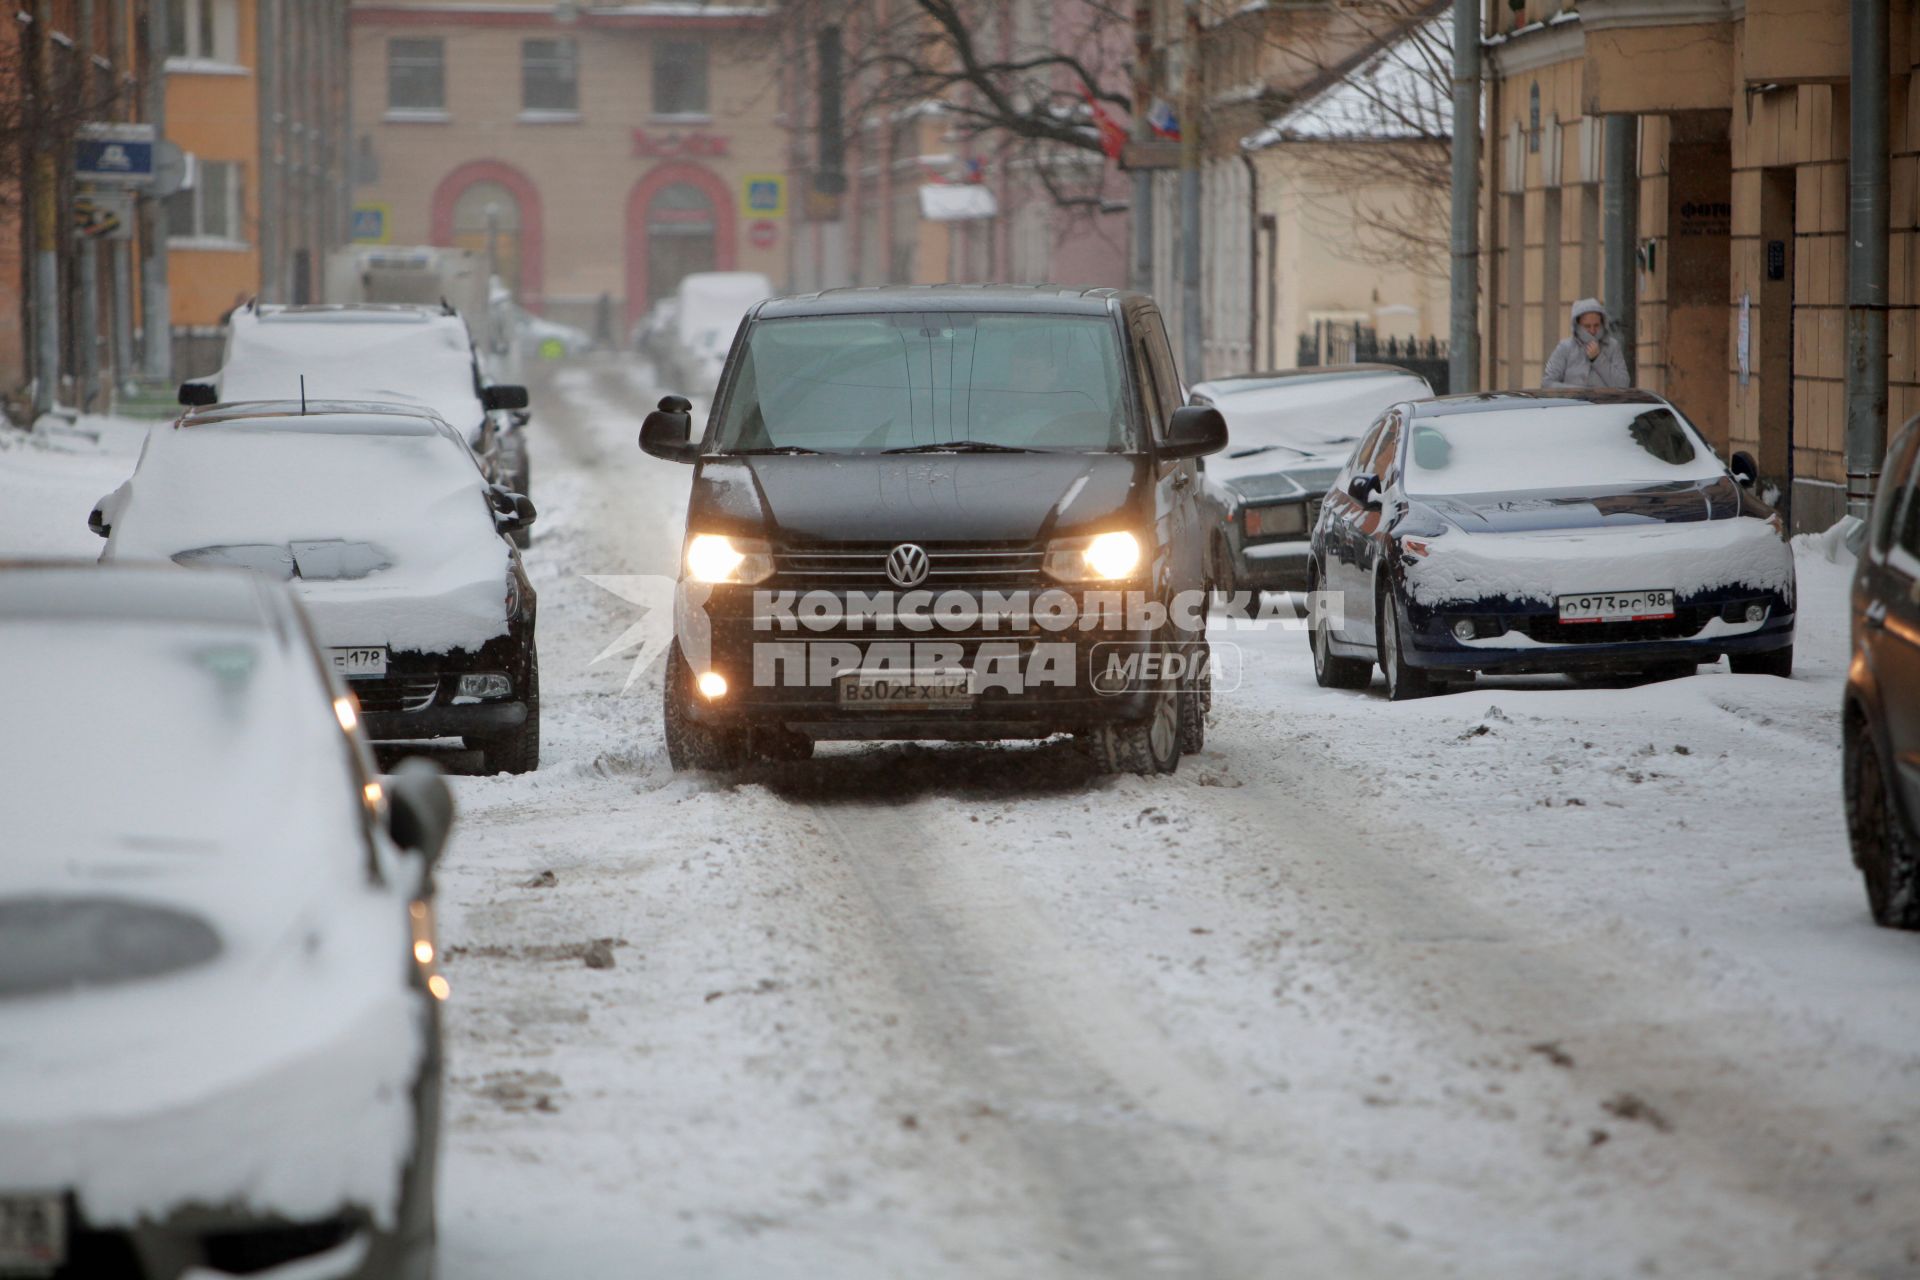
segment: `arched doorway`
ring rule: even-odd
[[[452,171],[436,186],[431,203],[431,235],[433,244],[469,248],[486,255],[490,238],[495,248],[498,271],[524,307],[539,314],[544,308],[543,220],[539,191],[521,170],[490,160],[465,163]],[[489,233],[489,209],[493,210],[491,237]]]
[[[679,163],[660,166],[636,184],[629,198],[627,214],[627,318],[630,325],[658,299],[669,296],[686,276],[699,271],[732,270],[735,265],[735,216],[727,186],[718,176],[697,165]]]
[[[491,263],[493,272],[518,296],[523,292],[521,276],[521,242],[522,220],[518,201],[513,192],[501,183],[483,180],[470,184],[455,198],[452,214],[451,243],[455,247],[473,250]]]

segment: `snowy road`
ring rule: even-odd
[[[1207,750],[1170,779],[1097,779],[1071,747],[835,746],[809,764],[755,770],[729,782],[671,774],[661,738],[657,671],[625,690],[626,660],[590,664],[639,611],[581,576],[671,572],[690,470],[640,456],[633,437],[655,393],[642,369],[611,364],[564,370],[536,393],[536,539],[528,561],[540,591],[545,745],[537,775],[456,780],[463,820],[440,876],[452,1077],[442,1188],[443,1275],[456,1280],[530,1277],[1545,1276],[1893,1277],[1920,1273],[1920,939],[1873,930],[1845,846],[1836,773],[1847,567],[1802,548],[1800,670],[1791,683],[1706,669],[1690,680],[1618,690],[1508,680],[1414,704],[1317,689],[1299,632],[1218,633],[1245,651],[1244,685],[1218,697]],[[92,471],[31,492],[105,492]],[[61,549],[0,524],[0,548]],[[23,474],[0,452],[0,497]],[[88,540],[81,508],[62,535]]]

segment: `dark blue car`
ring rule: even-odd
[[[1735,672],[1790,676],[1794,633],[1794,566],[1780,519],[1750,491],[1757,468],[1743,452],[1724,466],[1692,425],[1667,401],[1644,391],[1552,391],[1457,396],[1395,405],[1372,426],[1334,481],[1312,535],[1310,589],[1335,593],[1331,613],[1316,612],[1310,628],[1317,680],[1326,687],[1364,688],[1377,662],[1393,700],[1416,697],[1484,673],[1684,674],[1725,654]]]

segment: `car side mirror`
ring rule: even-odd
[[[1381,506],[1379,479],[1370,472],[1353,476],[1349,481],[1347,491],[1350,497],[1362,506],[1370,508]]]
[[[537,517],[536,509],[527,496],[513,491],[502,485],[496,484],[489,487],[488,494],[489,505],[493,508],[496,529],[503,533],[519,532],[529,527]]]
[[[1757,481],[1759,473],[1757,464],[1753,456],[1745,451],[1734,451],[1729,464],[1729,471],[1737,482],[1743,487],[1751,488]]]
[[[87,522],[89,529],[102,538],[109,537],[111,530],[111,525],[106,521],[104,513],[100,506],[96,505],[91,512]]]
[[[489,411],[502,410],[525,410],[530,403],[526,386],[514,384],[497,384],[485,387],[482,392],[483,407]]]
[[[218,402],[217,391],[211,383],[189,381],[179,384],[177,397],[178,403],[184,406],[197,407],[211,406]]]
[[[454,800],[440,769],[429,761],[413,756],[400,763],[385,784],[388,801],[388,830],[395,844],[423,855],[429,864],[436,862],[443,851],[454,821]]]
[[[660,399],[658,408],[643,421],[638,447],[650,455],[672,461],[692,463],[697,455],[697,448],[691,441],[691,403],[685,397],[670,395]]]
[[[1159,452],[1163,457],[1178,458],[1198,457],[1223,450],[1229,441],[1226,422],[1219,410],[1210,406],[1188,405],[1175,410],[1167,429],[1166,438]]]

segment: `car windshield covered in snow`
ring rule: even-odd
[[[924,312],[780,318],[755,322],[728,392],[717,443],[721,452],[784,450],[851,452],[930,449],[960,442],[1027,450],[1122,451],[1133,447],[1127,413],[1127,389],[1113,323],[1105,318],[1045,314]]]
[[[115,519],[112,548],[115,559],[171,559],[181,564],[243,567],[281,578],[355,579],[398,566],[429,568],[477,551],[501,562],[495,577],[505,574],[505,559],[483,496],[484,480],[467,449],[432,419],[391,416],[315,415],[257,419],[232,418],[155,433],[130,485],[125,507]]]
[[[1720,462],[1691,426],[1665,405],[1597,404],[1501,409],[1414,419],[1406,452],[1404,489],[1411,495],[1429,496],[1553,489],[1617,489],[1714,480],[1724,473]]]

